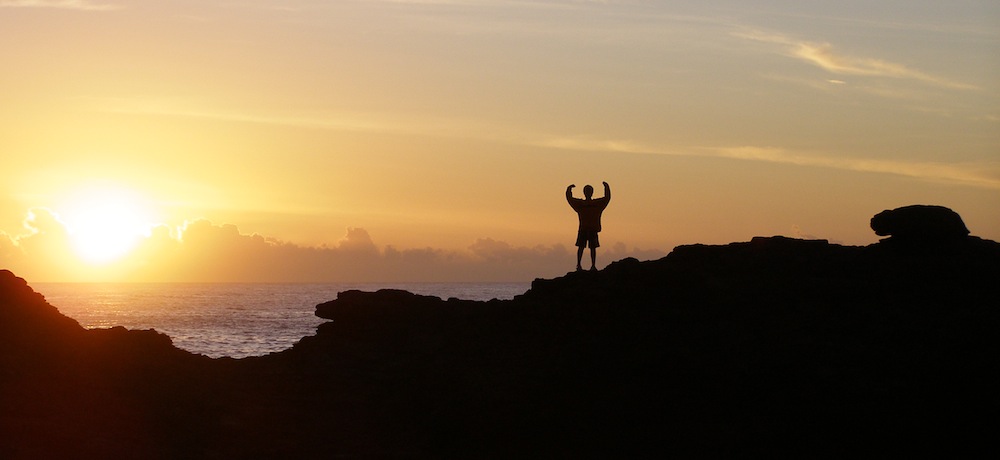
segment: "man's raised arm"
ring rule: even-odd
[[[605,181],[604,183],[603,181],[604,191],[604,198],[609,202],[610,202],[611,196],[611,190],[609,184]]]
[[[575,184],[570,184],[567,188],[565,193],[567,201],[571,203],[573,198],[572,194],[572,190],[575,186]]]

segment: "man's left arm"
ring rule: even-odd
[[[609,185],[607,182],[603,182],[604,190],[604,197],[606,201],[606,202],[610,202],[611,198],[611,190]]]

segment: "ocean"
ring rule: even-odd
[[[354,289],[370,291],[386,288],[403,289],[414,293],[445,298],[455,297],[470,300],[510,299],[529,290],[530,282],[516,283],[344,283],[328,284],[158,283],[38,283],[31,286],[62,313],[76,320],[86,329],[123,326],[129,329],[154,329],[168,335],[177,347],[214,358],[226,356],[236,358],[264,355],[289,348],[301,338],[315,334],[316,327],[326,321],[314,315],[316,305],[336,298],[339,292]]]

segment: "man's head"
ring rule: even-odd
[[[594,188],[590,185],[586,185],[583,189],[584,196],[588,199],[592,197],[594,192]]]

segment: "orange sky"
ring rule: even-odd
[[[32,281],[512,281],[559,275],[575,265],[575,216],[562,198],[566,185],[610,182],[615,198],[606,212],[599,266],[625,256],[659,258],[677,244],[742,242],[760,234],[814,237],[852,245],[877,242],[867,220],[880,210],[918,203],[949,206],[962,215],[973,234],[1000,241],[1000,4],[978,1],[795,2],[778,0],[673,2],[517,1],[183,1],[164,4],[126,0],[0,0],[0,265]]]

